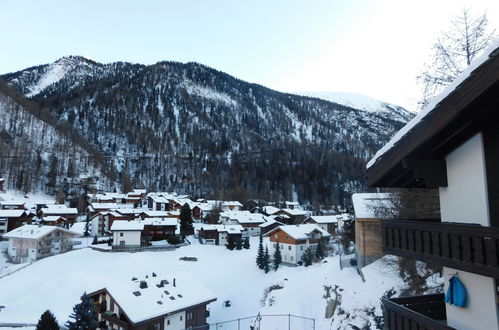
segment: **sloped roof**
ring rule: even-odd
[[[128,317],[134,324],[170,313],[185,309],[199,304],[212,302],[216,300],[216,296],[196,279],[186,272],[177,272],[164,275],[158,274],[154,276],[151,274],[133,281],[129,279],[115,280],[105,288]],[[140,285],[141,281],[147,283],[147,288],[141,289]],[[163,285],[159,284],[163,281]]]
[[[54,231],[63,231],[71,234],[78,235],[78,233],[64,228],[53,226],[26,225],[15,229],[3,235],[4,238],[15,238],[34,239],[38,239]]]
[[[281,230],[287,233],[291,237],[297,240],[303,240],[307,239],[312,232],[316,231],[320,232],[323,237],[328,237],[332,235],[318,226],[313,224],[302,224],[300,225],[288,225],[280,226],[276,228],[265,234],[266,237],[277,231]]]
[[[131,221],[123,220],[117,220],[112,222],[111,231],[142,231],[144,228],[144,223],[141,221],[135,220]]]
[[[378,218],[375,214],[376,209],[382,207],[391,207],[391,201],[389,193],[356,193],[352,195],[352,200],[354,209],[355,217],[359,219]]]

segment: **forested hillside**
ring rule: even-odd
[[[2,76],[10,85],[66,124],[72,127],[96,149],[107,156],[107,164],[118,171],[126,191],[131,184],[157,190],[170,190],[202,196],[239,199],[256,198],[271,200],[296,199],[303,203],[344,205],[348,200],[346,192],[365,188],[364,169],[366,160],[412,117],[411,113],[397,107],[396,112],[379,111],[365,111],[315,98],[282,93],[237,79],[227,74],[196,63],[162,62],[148,66],[120,62],[103,65],[81,57],[65,57],[51,64],[34,67]]]

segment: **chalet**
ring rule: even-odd
[[[303,222],[309,214],[304,210],[284,208],[286,209],[280,209],[277,211],[272,213],[272,216],[273,215],[283,216],[283,220],[285,216],[289,218],[289,223],[292,224],[299,224]]]
[[[92,236],[96,235],[101,236],[109,233],[111,227],[114,221],[119,220],[134,220],[136,215],[132,214],[122,214],[113,209],[108,211],[103,211],[98,213],[93,216],[88,220],[91,224],[92,232]]]
[[[259,225],[260,231],[261,234],[263,235],[276,228],[280,226],[286,225],[285,224],[274,219],[278,217],[269,217],[266,222]]]
[[[25,225],[8,232],[2,236],[9,239],[8,254],[15,262],[27,262],[68,251],[72,249],[72,238],[76,237],[78,234],[72,231],[60,227],[52,226],[30,225]]]
[[[30,211],[20,210],[14,209],[16,210],[0,210],[0,236],[4,234],[22,226],[26,224],[31,224],[34,215]]]
[[[220,213],[220,222],[223,224],[233,225],[238,224],[247,230],[249,236],[260,236],[260,229],[259,225],[264,223],[268,220],[264,215],[257,213],[252,213],[248,211],[227,211]]]
[[[44,218],[40,220],[40,224],[48,226],[54,226],[65,227],[69,226],[68,218],[67,220],[64,216],[59,216],[55,215],[57,216],[48,216],[42,217]]]
[[[314,224],[303,224],[301,225],[290,225],[280,226],[268,232],[264,236],[269,238],[271,244],[269,249],[270,255],[273,255],[274,251],[277,246],[277,242],[279,242],[283,264],[297,265],[302,260],[302,256],[305,250],[309,248],[313,251],[315,251],[319,242],[321,242],[326,248],[330,243],[331,234]]]
[[[170,203],[168,199],[162,196],[149,195],[147,198],[147,206],[149,210],[164,211],[170,210],[170,206],[169,205]]]
[[[201,243],[204,244],[222,245],[223,246],[227,244],[231,238],[234,242],[247,237],[247,233],[245,229],[240,225],[211,225],[205,224],[201,226],[198,235]]]
[[[462,307],[444,303],[444,294],[387,299],[383,299],[385,329],[393,330],[420,329],[499,329],[498,298],[497,282],[499,277],[499,104],[499,40],[497,40],[437,97],[386,144],[367,165],[368,185],[373,187],[414,188],[438,188],[441,217],[437,223],[421,220],[381,220],[381,227],[383,249],[385,253],[443,266],[444,290],[448,288],[450,277],[457,276],[467,290],[467,303]]]
[[[300,207],[299,203],[297,202],[285,201],[285,208],[292,209],[299,209]]]
[[[93,217],[95,215],[100,212],[106,212],[104,211],[114,210],[122,208],[128,208],[132,207],[130,205],[113,203],[98,203],[92,202],[94,203],[90,203],[86,209],[87,217],[89,219]]]
[[[61,216],[65,218],[69,223],[73,223],[76,222],[76,219],[78,215],[78,210],[75,208],[70,208],[64,205],[47,205],[47,207],[44,207],[39,210],[37,214],[39,218],[43,220],[44,217],[51,216]]]
[[[146,218],[140,222],[144,223],[143,237],[143,241],[147,243],[151,241],[160,240],[179,234],[179,222],[177,218]]]
[[[144,228],[144,224],[142,221],[135,220],[131,221],[114,221],[110,229],[112,233],[113,241],[113,248],[120,248],[141,247],[141,235]]]
[[[221,205],[223,211],[237,211],[241,210],[241,209],[243,205],[238,201],[223,201]]]
[[[216,297],[197,280],[187,273],[174,273],[164,276],[153,272],[142,278],[137,278],[117,280],[103,288],[88,294],[93,300],[95,310],[98,314],[99,329],[124,329],[128,330],[157,329],[191,329],[208,330],[209,326],[205,320],[209,315],[207,304],[216,301]]]
[[[336,235],[337,234],[338,224],[338,217],[335,215],[325,215],[321,216],[311,216],[307,218],[304,222],[305,223],[315,224],[332,235]]]
[[[0,209],[3,210],[23,210],[27,207],[25,207],[25,202],[23,201],[0,201]]]

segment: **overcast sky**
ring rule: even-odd
[[[0,12],[0,43],[2,50],[0,57],[0,73],[12,72],[31,66],[52,62],[65,55],[84,55],[100,62],[125,61],[148,64],[164,60],[193,61],[202,63],[240,78],[286,92],[307,91],[343,91],[363,94],[413,109],[419,96],[416,78],[439,32],[447,27],[451,18],[467,7],[478,13],[486,10],[492,27],[499,26],[499,0],[481,0],[468,1],[456,0],[407,1],[399,0],[346,1],[298,0],[211,0],[105,1],[101,0],[69,1],[46,1],[2,0]]]

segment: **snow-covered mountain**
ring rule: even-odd
[[[381,114],[386,116],[390,116],[397,119],[397,120],[408,121],[415,115],[402,107],[382,101],[376,99],[369,96],[355,93],[343,92],[332,92],[310,91],[305,91],[296,93],[300,95],[319,98],[328,101],[364,111]]]
[[[227,74],[197,63],[160,62],[149,66],[121,62],[102,64],[77,56],[63,57],[54,63],[30,68],[2,76],[9,84],[68,125],[72,126],[98,150],[112,158],[112,164],[125,177],[130,177],[135,185],[164,190],[171,189],[196,195],[216,195],[235,198],[291,199],[295,195],[302,202],[348,204],[348,191],[365,188],[364,171],[365,163],[388,139],[392,134],[403,126],[413,114],[401,108],[384,105],[381,111],[373,111],[373,103],[363,108],[315,98],[277,92],[262,86],[245,82]]]
[[[112,180],[109,179],[109,167],[99,160],[99,155],[97,151],[74,131],[62,123],[58,123],[56,119],[37,105],[27,100],[7,86],[4,82],[0,81],[0,176],[5,179],[6,188],[19,190],[26,193],[32,191],[43,191],[54,194],[60,191],[66,193],[66,197],[83,192],[82,185],[91,185],[96,184],[103,188],[109,188]]]

